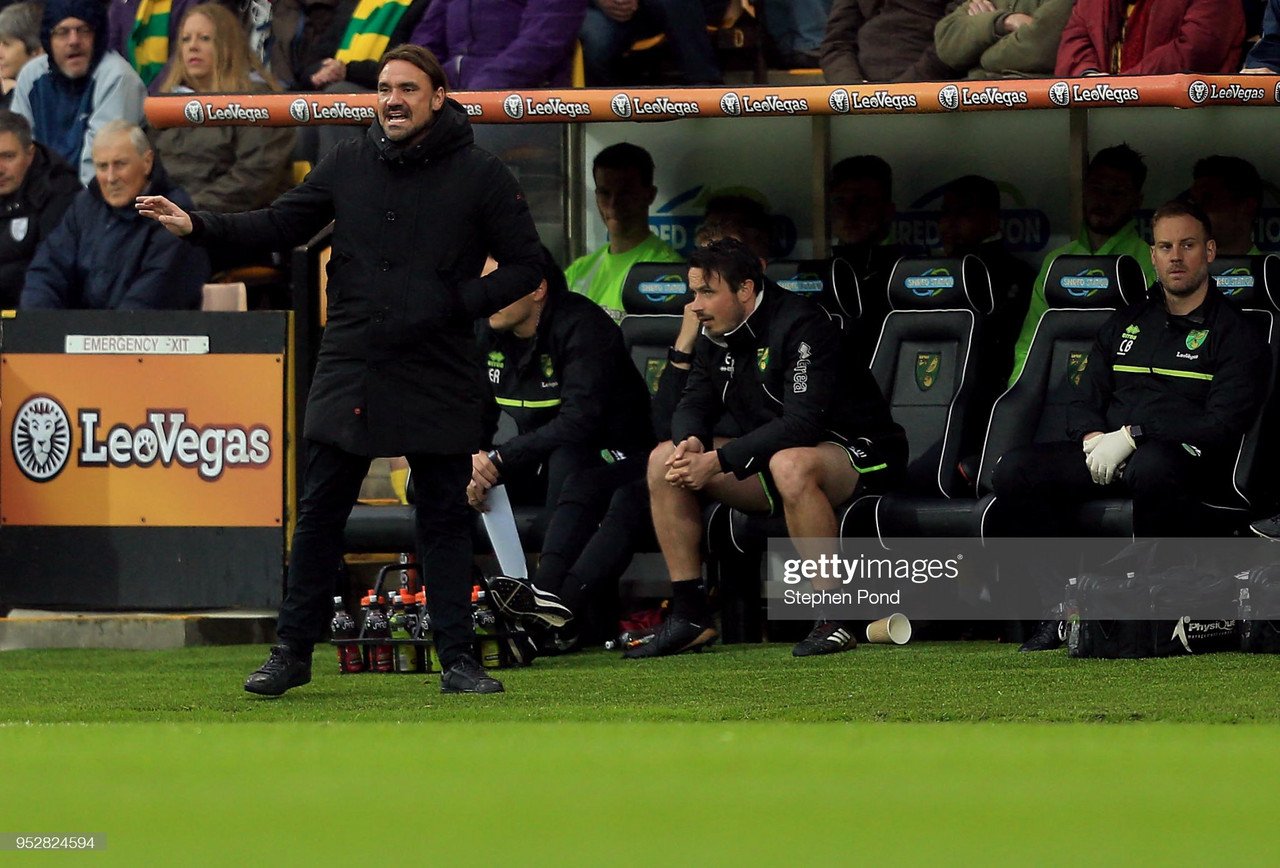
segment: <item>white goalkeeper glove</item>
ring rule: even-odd
[[[1096,484],[1107,485],[1111,483],[1120,469],[1136,449],[1136,444],[1126,427],[1121,428],[1094,438],[1085,444],[1086,460],[1092,479]]]

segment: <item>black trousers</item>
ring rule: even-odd
[[[1150,442],[1142,444],[1130,457],[1119,479],[1104,487],[1092,482],[1081,444],[1072,440],[1030,445],[1013,450],[1001,458],[992,476],[1003,530],[1017,536],[1070,536],[1075,529],[1061,523],[1061,504],[1075,505],[1099,498],[1132,497],[1135,536],[1150,538],[1201,535],[1201,502],[1213,462],[1207,457],[1195,456],[1176,442]]]
[[[277,632],[281,641],[306,654],[325,637],[333,611],[333,595],[342,568],[344,528],[372,460],[368,457],[351,454],[332,445],[310,441],[287,578],[285,598],[278,617]],[[449,667],[460,654],[470,653],[474,630],[470,604],[473,543],[471,532],[473,519],[464,494],[471,475],[470,455],[408,455],[416,493],[415,520],[418,552],[437,649],[443,666]]]
[[[567,481],[581,471],[602,466],[604,462],[599,449],[579,446],[563,446],[552,451],[540,465],[502,472],[500,481],[506,485],[509,497],[513,505],[537,505],[541,507],[534,524],[534,534],[545,540]]]
[[[646,479],[647,454],[577,472],[566,481],[546,533],[535,583],[541,588],[557,594],[576,615],[586,620],[587,629],[605,637],[616,633],[618,582],[636,552],[657,550],[649,507],[649,496]]]

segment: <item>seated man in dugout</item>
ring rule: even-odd
[[[103,125],[92,146],[95,177],[88,189],[79,191],[58,227],[41,243],[27,272],[19,304],[20,309],[195,309],[201,306],[203,285],[211,272],[206,252],[171,234],[163,225],[140,216],[133,204],[140,194],[164,196],[186,208],[193,207],[188,194],[170,181],[143,130],[128,121],[116,120]]]
[[[581,544],[581,528],[556,518],[562,489],[575,474],[606,466],[642,462],[654,444],[647,386],[625,349],[620,328],[593,301],[569,291],[559,266],[544,247],[542,267],[543,279],[534,291],[489,317],[476,330],[492,396],[486,417],[486,441],[491,448],[474,453],[467,496],[472,508],[486,512],[489,490],[504,483],[512,502],[542,505],[538,520],[546,569],[538,569],[531,587],[508,576],[490,580],[496,604],[513,615],[560,627],[573,615],[552,592],[560,592],[565,566],[571,563]],[[500,411],[514,419],[517,435],[493,447]]]
[[[628,649],[625,657],[654,657],[701,649],[717,637],[702,580],[702,502],[709,498],[752,513],[783,513],[792,539],[834,539],[839,533],[834,507],[859,491],[885,490],[899,475],[906,462],[906,439],[868,370],[847,353],[839,330],[816,303],[788,292],[765,278],[757,255],[736,238],[724,238],[694,251],[690,260],[691,309],[703,327],[695,346],[692,370],[671,424],[672,440],[658,445],[649,458],[648,480],[655,531],[673,586],[673,605],[651,642]],[[792,649],[795,656],[831,653],[857,647],[852,629],[824,613],[804,640]],[[712,434],[723,414],[744,434],[731,439]]]
[[[1253,424],[1267,394],[1270,357],[1260,331],[1222,296],[1208,272],[1217,252],[1210,219],[1194,204],[1174,200],[1155,211],[1150,256],[1159,277],[1149,298],[1114,313],[1101,328],[1089,354],[1068,413],[1068,440],[1031,444],[1002,455],[992,476],[999,516],[1009,535],[1030,537],[1070,535],[1062,520],[1064,504],[1078,504],[1099,498],[1128,497],[1133,499],[1133,532],[1139,538],[1194,537],[1204,532],[1202,497],[1228,485],[1241,438]],[[1020,650],[1048,650],[1062,645],[1059,621],[1045,621]]]

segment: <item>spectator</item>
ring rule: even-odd
[[[1253,231],[1261,210],[1262,180],[1253,164],[1241,158],[1221,155],[1216,155],[1200,159],[1194,166],[1190,197],[1209,217],[1214,230],[1217,255],[1226,256],[1257,255],[1261,252],[1254,243]]]
[[[28,265],[42,240],[51,234],[81,187],[75,170],[45,147],[32,140],[30,126],[24,117],[5,110],[0,110],[0,309],[12,309],[17,307]]]
[[[624,142],[612,145],[602,150],[593,160],[593,175],[597,208],[608,233],[608,243],[597,250],[577,259],[566,269],[565,276],[570,290],[589,297],[607,311],[617,322],[623,316],[622,285],[631,266],[638,262],[678,262],[683,259],[671,246],[650,231],[647,212],[655,199],[657,190],[653,183],[654,165],[648,152],[636,145]]]
[[[1007,378],[1009,362],[1019,328],[1025,317],[1035,277],[1035,269],[1009,252],[1005,246],[1001,230],[999,189],[991,179],[975,175],[968,175],[952,180],[945,189],[939,225],[943,255],[950,257],[977,256],[986,266],[991,279],[994,308],[984,325],[983,369],[979,374],[980,387],[1002,383]]]
[[[1252,74],[1280,74],[1280,0],[1268,0],[1262,23],[1261,37],[1250,50],[1245,60],[1241,72]]]
[[[935,28],[935,40],[938,57],[942,62],[973,79],[1047,76],[1053,73],[1064,26],[1071,12],[1073,0],[967,0],[948,13]]]
[[[542,591],[558,591],[564,572],[600,518],[584,521],[574,508],[562,514],[559,506],[566,481],[605,467],[620,484],[623,464],[641,474],[654,441],[647,388],[624,346],[621,331],[595,303],[570,291],[550,253],[543,250],[543,283],[532,293],[489,317],[476,331],[482,358],[486,358],[493,399],[487,421],[487,448],[474,454],[467,500],[483,512],[490,487],[503,482],[512,501],[543,505],[535,526],[542,532],[544,568],[541,564],[533,584]],[[499,411],[504,411],[515,421],[518,434],[492,449],[492,439],[497,430]],[[499,603],[508,597],[492,581]],[[536,614],[528,611],[512,611],[513,616]]]
[[[689,379],[672,420],[672,439],[656,447],[649,459],[648,477],[654,526],[673,586],[673,608],[649,644],[627,650],[626,657],[654,657],[696,650],[717,638],[701,578],[702,505],[707,498],[747,511],[772,514],[780,507],[792,539],[832,539],[839,535],[833,507],[859,490],[888,486],[905,465],[906,443],[870,373],[847,355],[839,330],[817,305],[768,281],[752,251],[735,239],[723,239],[693,251],[689,272],[693,311],[702,324]],[[793,650],[795,656],[832,653],[857,647],[852,631],[841,622],[824,616]],[[733,439],[713,436],[721,415],[728,415],[743,434]]]
[[[1100,329],[1069,410],[1067,440],[1034,444],[1016,449],[999,458],[993,478],[998,508],[1016,534],[1028,536],[1070,535],[1071,527],[1063,527],[1062,506],[1108,497],[1132,497],[1134,536],[1143,538],[1199,536],[1203,525],[1201,499],[1231,485],[1231,470],[1241,438],[1254,422],[1268,389],[1269,351],[1257,329],[1216,290],[1207,270],[1216,253],[1209,218],[1194,204],[1174,201],[1159,208],[1153,219],[1154,244],[1149,255],[1160,278],[1150,298],[1117,311]],[[1021,648],[1025,651],[1049,650],[1061,644],[1058,622],[1049,621]]]
[[[35,2],[18,2],[5,7],[0,13],[0,85],[4,93],[0,96],[0,108],[8,108],[12,99],[12,93],[20,70],[30,59],[43,53],[40,41],[40,26],[42,7]]]
[[[586,84],[592,87],[614,86],[632,83],[624,80],[618,69],[618,61],[635,41],[664,33],[675,55],[681,82],[686,85],[717,85],[722,83],[722,75],[706,25],[719,25],[725,6],[724,0],[589,0],[580,34],[583,53]]]
[[[857,276],[862,315],[854,325],[857,345],[868,363],[882,324],[888,312],[887,285],[893,266],[901,256],[916,252],[896,243],[893,226],[896,210],[893,199],[892,168],[881,158],[874,155],[860,155],[843,159],[833,166],[828,191],[832,232],[836,240],[831,254],[848,262]]]
[[[1085,174],[1083,194],[1084,224],[1077,239],[1051,251],[1045,256],[1033,287],[1026,318],[1023,323],[1014,352],[1013,366],[1009,381],[1011,386],[1021,372],[1030,343],[1042,315],[1047,308],[1044,284],[1051,263],[1059,255],[1130,255],[1137,260],[1149,284],[1156,279],[1149,246],[1138,233],[1135,214],[1142,201],[1142,190],[1148,171],[1141,155],[1124,143],[1099,151],[1092,159]]]
[[[371,93],[376,89],[380,58],[389,48],[408,43],[431,0],[340,0],[328,22],[328,26],[312,45],[294,87],[300,90],[316,90],[328,93]],[[300,153],[314,164],[341,141],[362,139],[365,129],[351,124],[329,124],[304,129],[300,137]]]
[[[843,84],[864,82],[906,82],[947,80],[957,77],[957,72],[939,59],[934,42],[934,30],[939,21],[963,0],[834,0],[825,36],[821,45],[821,66],[828,83]]]
[[[1061,77],[1110,74],[1149,75],[1186,72],[1229,73],[1238,69],[1244,36],[1244,15],[1240,0],[1136,0],[1077,0],[1064,29],[1054,73]]]
[[[250,210],[265,206],[288,187],[291,156],[295,138],[293,129],[255,126],[190,126],[148,131],[151,139],[174,184],[187,192],[198,209],[225,213]],[[258,60],[249,53],[246,34],[235,16],[219,3],[203,3],[189,8],[180,23],[178,40],[168,71],[159,84],[160,93],[221,93],[262,92],[278,89]]]
[[[168,63],[178,35],[178,25],[189,9],[201,0],[108,0],[107,30],[104,36],[106,48],[117,53],[124,58],[153,93],[157,92],[155,85],[168,71]]]
[[[783,69],[816,68],[820,66],[820,50],[831,8],[831,0],[763,0],[762,5],[766,30],[769,34],[776,54],[775,65]]]
[[[467,90],[565,87],[570,86],[574,46],[585,15],[588,0],[435,0],[412,33],[412,41],[425,46],[440,58],[452,88]]]
[[[63,220],[39,247],[28,271],[20,302],[21,309],[190,309],[200,307],[202,286],[209,276],[208,258],[203,251],[176,238],[163,227],[136,213],[134,199],[143,193],[166,196],[189,205],[189,196],[170,182],[141,129],[125,120],[114,120],[102,127],[94,145],[95,178],[87,189],[79,192]]]
[[[316,41],[297,85],[301,90],[321,90],[342,82],[352,85],[340,92],[371,92],[376,90],[379,61],[389,47],[407,43],[431,0],[341,0],[338,5],[323,36]]]
[[[93,141],[98,131],[111,120],[120,119],[134,123],[141,122],[145,88],[140,78],[120,55],[107,49],[103,36],[106,24],[105,8],[99,0],[50,0],[43,12],[40,40],[47,54],[34,58],[23,67],[13,94],[12,109],[31,121],[34,138],[78,168],[81,181],[87,185],[94,179]]]

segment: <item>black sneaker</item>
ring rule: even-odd
[[[681,616],[672,614],[661,625],[647,643],[630,646],[624,652],[624,658],[636,659],[671,655],[691,651],[699,651],[713,642],[717,637],[717,632],[712,626],[695,623]]]
[[[540,590],[529,580],[505,576],[495,576],[486,579],[489,599],[500,611],[516,619],[535,619],[551,627],[561,628],[574,617],[572,611],[562,603],[556,595]]]
[[[250,675],[244,684],[244,690],[255,694],[269,696],[279,696],[292,688],[308,684],[311,679],[311,661],[310,656],[303,657],[284,644],[271,647],[267,661],[257,670]]]
[[[1260,520],[1250,524],[1250,528],[1257,536],[1274,541],[1280,541],[1280,514],[1269,518]]]
[[[503,683],[488,675],[484,668],[470,655],[461,655],[441,677],[441,693],[462,693],[485,694],[504,692]]]
[[[1020,646],[1019,652],[1032,652],[1054,650],[1061,647],[1065,642],[1066,621],[1048,620],[1039,623],[1035,633]]]
[[[806,638],[795,645],[792,651],[793,656],[800,657],[827,654],[856,649],[857,645],[856,637],[843,623],[836,621],[821,621],[816,623]]]

